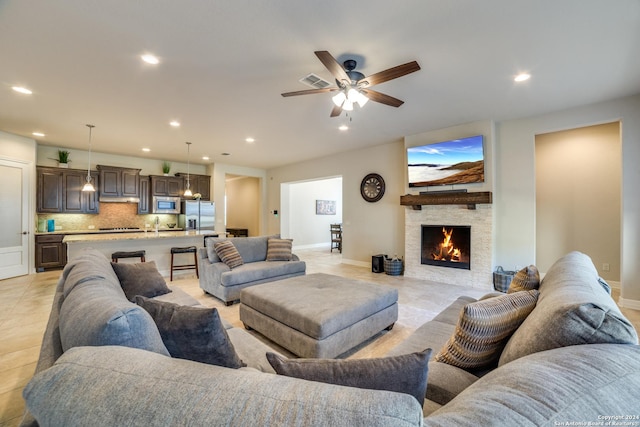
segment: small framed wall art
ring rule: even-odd
[[[336,215],[336,201],[332,200],[316,200],[316,215]]]

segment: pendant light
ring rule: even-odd
[[[86,178],[86,182],[83,187],[82,190],[84,192],[96,192],[95,188],[91,182],[91,177],[90,173],[91,167],[91,142],[92,130],[95,126],[90,124],[86,124],[86,125],[89,129],[89,154],[88,169]]]
[[[190,180],[189,167],[190,163],[189,162],[190,148],[191,142],[186,142],[188,149],[188,154],[187,173],[187,177],[186,188],[184,194],[185,197],[190,197],[192,196],[192,192],[190,188]]]

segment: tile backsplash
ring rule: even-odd
[[[149,214],[139,215],[137,212],[137,203],[104,203],[100,203],[99,214],[38,214],[36,219],[42,219],[46,220],[51,219],[55,220],[56,231],[78,231],[89,230],[92,225],[96,230],[100,228],[131,227],[145,228],[145,224],[150,224],[151,229],[154,227],[155,219],[158,216],[160,228],[167,228],[167,223],[177,223],[178,215],[174,214]]]

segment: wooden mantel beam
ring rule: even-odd
[[[470,209],[475,209],[476,204],[492,204],[492,192],[432,192],[434,193],[415,195],[408,194],[400,197],[400,204],[404,206],[410,206],[419,211],[423,205],[466,205]]]

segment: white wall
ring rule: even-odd
[[[120,167],[141,168],[141,175],[162,175],[162,166],[163,160],[143,157],[134,157],[103,153],[95,151],[96,145],[94,142],[91,154],[91,169],[95,170],[97,164]],[[70,152],[70,162],[69,167],[76,169],[87,169],[88,165],[88,151],[67,148],[38,145],[37,150],[37,165],[54,167],[58,166],[57,158],[59,148]],[[176,162],[168,159],[172,164],[170,175],[178,172],[187,173],[187,163]],[[207,175],[207,165],[189,164],[189,173]]]
[[[525,265],[535,260],[536,237],[535,170],[535,135],[621,120],[622,151],[621,290],[621,303],[628,307],[640,309],[640,263],[640,198],[638,194],[640,181],[640,95],[620,99],[571,109],[530,118],[502,122],[497,125],[495,160],[496,174],[496,186],[495,203],[497,223],[496,248],[497,262],[506,265]]]
[[[405,153],[403,141],[351,151],[309,161],[273,169],[267,171],[268,211],[281,208],[281,201],[286,199],[281,199],[281,184],[300,181],[320,179],[330,176],[343,176],[343,217],[344,240],[342,256],[343,262],[370,266],[371,256],[380,253],[404,254],[404,208],[400,206],[400,196],[403,192],[406,172],[404,171]],[[377,203],[368,203],[360,196],[360,184],[365,175],[373,172],[381,174],[386,184],[385,196]],[[280,233],[280,216],[269,215],[267,226],[268,234]]]
[[[330,246],[330,224],[342,223],[342,178],[331,178],[298,183],[282,184],[289,187],[288,193],[289,203],[283,203],[283,216],[288,219],[288,233],[286,237],[293,238],[295,247],[307,247]],[[316,200],[332,200],[336,202],[336,215],[316,215]]]

